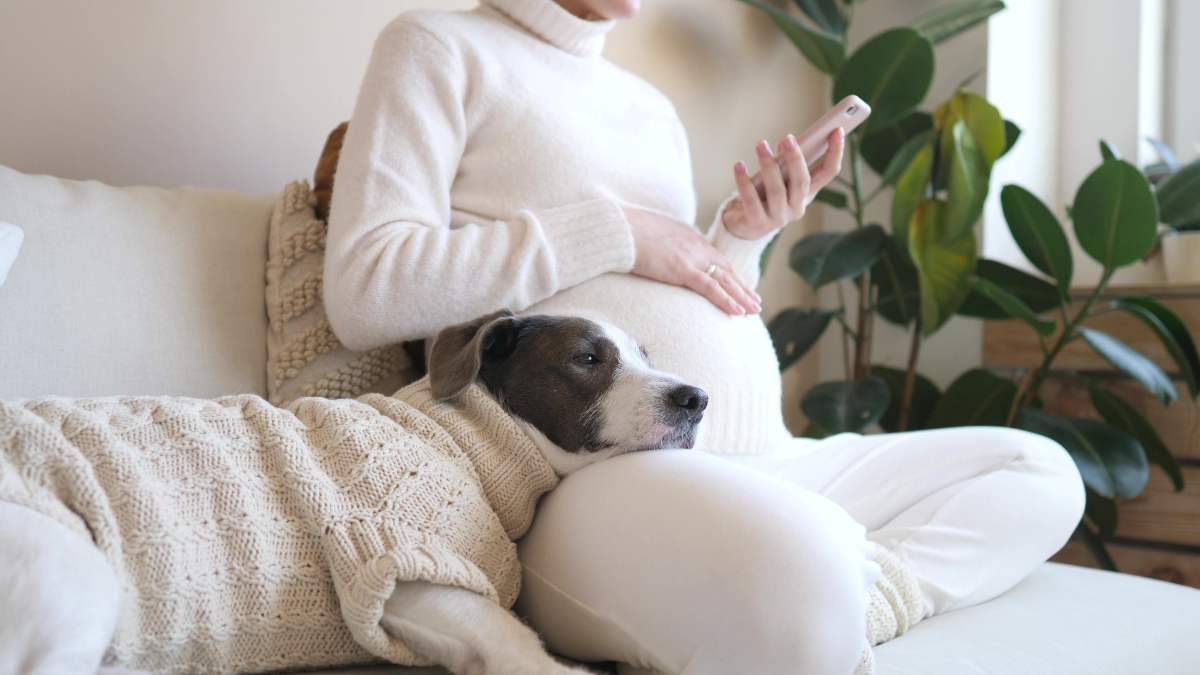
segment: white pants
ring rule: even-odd
[[[1085,496],[1079,473],[1063,447],[1041,436],[1004,428],[972,427],[871,436],[844,434],[822,441],[796,439],[787,447],[756,456],[717,456],[692,450],[639,453],[598,464],[570,476],[541,503],[535,525],[520,545],[526,583],[518,607],[556,652],[583,660],[623,662],[639,669],[684,675],[781,674],[837,675],[852,672],[865,646],[865,592],[880,571],[871,558],[877,544],[892,550],[918,576],[929,615],[977,604],[1004,593],[1065,544],[1082,515]]]

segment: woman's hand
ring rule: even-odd
[[[624,211],[632,230],[636,248],[636,259],[633,271],[635,275],[690,289],[705,297],[720,309],[732,315],[754,314],[761,311],[761,298],[740,279],[724,256],[692,227],[659,214],[639,209],[626,207]]]
[[[788,178],[786,185],[776,157],[765,140],[755,146],[766,199],[760,198],[745,163],[739,160],[733,168],[738,195],[726,208],[722,215],[722,223],[731,234],[744,239],[758,239],[802,217],[818,192],[827,185],[840,173],[844,149],[844,135],[841,129],[836,129],[829,137],[829,148],[821,162],[812,173],[794,136],[790,134],[780,141],[777,150],[787,168]]]

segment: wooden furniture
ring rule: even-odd
[[[1115,391],[1136,407],[1153,424],[1182,466],[1185,479],[1184,491],[1177,493],[1161,468],[1152,465],[1149,483],[1140,497],[1120,503],[1118,529],[1105,543],[1121,571],[1200,587],[1200,402],[1191,400],[1182,381],[1176,383],[1182,397],[1169,407],[1162,405],[1139,385],[1116,370],[1080,340],[1065,348],[1054,364],[1057,373],[1068,371]],[[1017,321],[995,321],[985,324],[983,358],[985,366],[1001,370],[1014,371],[1036,366],[1042,358],[1035,334],[1028,326]],[[1086,325],[1108,333],[1146,354],[1172,375],[1177,368],[1153,332],[1138,320],[1116,311],[1090,320]],[[1109,289],[1108,295],[1139,295],[1152,297],[1176,312],[1200,342],[1200,287],[1133,287]],[[1086,385],[1074,379],[1052,378],[1043,386],[1042,395],[1048,413],[1098,418],[1091,408]],[[1073,539],[1053,560],[1095,567],[1095,560],[1083,543]],[[1090,293],[1087,289],[1078,289],[1071,294],[1079,302]]]

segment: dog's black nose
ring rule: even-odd
[[[693,386],[684,385],[675,388],[669,392],[670,402],[689,419],[699,417],[707,407],[708,401],[708,394],[703,390]]]

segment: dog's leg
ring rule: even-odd
[[[113,635],[120,607],[120,591],[118,581],[110,565],[92,543],[47,516],[22,506],[0,503],[0,596],[0,673],[56,674],[61,673],[95,673]]]
[[[590,671],[562,665],[547,654],[536,634],[509,612],[479,594],[464,589],[421,582],[400,583],[385,605],[381,626],[392,636],[402,641],[416,652],[459,675],[555,675],[584,674]]]

